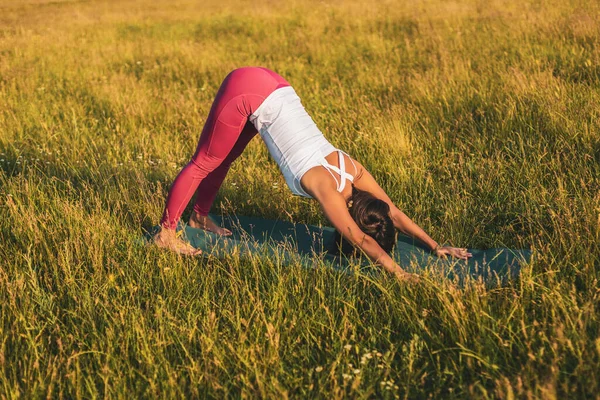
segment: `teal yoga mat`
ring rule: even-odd
[[[357,266],[362,273],[376,273],[381,269],[374,266],[367,257],[351,258],[333,255],[329,250],[333,244],[335,230],[330,227],[323,227],[243,216],[224,216],[210,215],[216,223],[232,231],[234,235],[226,237],[181,224],[177,230],[183,230],[184,237],[196,248],[202,249],[205,256],[223,257],[228,254],[237,253],[242,255],[261,254],[274,258],[279,262],[286,264],[293,262],[309,267],[325,264],[339,270],[353,271]],[[468,276],[491,282],[504,282],[508,279],[517,277],[523,264],[530,261],[531,254],[530,250],[513,250],[505,248],[497,248],[484,250],[468,249],[474,256],[467,261],[452,259],[441,259],[429,253],[422,245],[403,235],[399,235],[392,256],[400,266],[411,272],[420,273],[426,269],[452,279],[457,278],[461,280]]]

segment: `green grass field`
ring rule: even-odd
[[[593,0],[330,1],[294,0],[120,1],[0,0],[0,398],[226,398],[600,398],[600,4]],[[438,241],[477,248],[499,247],[532,248],[534,256],[517,281],[492,289],[472,279],[463,288],[428,271],[419,285],[407,286],[390,278],[340,274],[330,269],[283,265],[262,256],[204,260],[187,259],[139,242],[143,229],[158,223],[170,183],[193,152],[215,92],[228,71],[245,64],[266,66],[287,77],[328,139],[363,163],[402,209]],[[212,211],[327,225],[317,203],[292,196],[261,140],[256,138],[231,170]]]

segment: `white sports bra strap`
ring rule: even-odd
[[[358,170],[356,165],[351,157],[347,154],[346,154],[351,162],[355,170],[355,174],[352,179],[353,182],[354,176],[355,178],[358,173]]]
[[[338,180],[330,169],[330,168],[334,166],[331,166],[323,165],[328,172],[329,172],[336,182],[336,185],[339,189],[340,184]]]
[[[345,188],[346,182],[346,178],[350,175],[346,173],[345,168],[345,163],[344,159],[343,154],[342,152],[338,152],[339,159],[339,163],[340,177],[341,183],[338,188],[338,191],[341,192]]]
[[[345,187],[346,183],[346,179],[353,183],[354,178],[351,174],[347,173],[345,169],[345,162],[343,154],[347,154],[340,150],[338,150],[339,163],[340,167],[339,168],[335,166],[328,163],[324,163],[323,165],[330,173],[336,182],[338,192],[341,192]],[[340,176],[340,181],[336,178],[332,171],[337,172]],[[348,156],[352,163],[354,167],[357,173],[357,168],[353,160]]]

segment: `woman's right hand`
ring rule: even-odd
[[[395,276],[399,281],[409,283],[416,283],[420,281],[420,276],[416,274],[406,272],[406,271],[402,270],[394,273]]]

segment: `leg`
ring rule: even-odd
[[[195,249],[188,243],[177,237],[176,230],[177,223],[185,207],[188,203],[196,189],[207,176],[212,172],[224,161],[236,142],[242,130],[244,120],[242,120],[239,127],[223,124],[218,121],[214,124],[206,124],[202,136],[210,140],[201,140],[196,154],[176,178],[170,190],[161,222],[162,230],[154,237],[154,242],[160,247],[168,248],[182,254],[197,255],[201,252]],[[213,136],[218,135],[218,141],[213,141]],[[213,142],[217,146],[212,146]]]
[[[230,153],[222,163],[205,178],[199,186],[196,192],[196,200],[193,213],[191,215],[188,223],[191,227],[202,229],[222,235],[232,235],[231,231],[216,224],[208,215],[217,193],[223,182],[228,172],[231,165],[242,153],[251,139],[255,136],[257,132],[254,126],[248,122]]]
[[[200,216],[207,216],[213,203],[217,193],[222,184],[231,165],[242,153],[250,141],[257,133],[255,128],[249,121],[245,126],[238,139],[231,151],[222,163],[205,178],[199,186],[196,192],[196,200],[194,208],[194,212]]]
[[[167,200],[165,209],[161,223],[162,226],[169,229],[175,229],[178,221],[184,209],[189,202],[194,192],[204,179],[220,165],[224,161],[236,142],[242,130],[241,128],[223,124],[217,122],[215,125],[216,129],[209,131],[208,138],[213,139],[211,136],[218,136],[217,146],[211,146],[211,140],[200,141],[203,146],[199,146],[199,154],[190,161],[179,174],[176,178],[170,190]],[[218,147],[218,151],[212,152],[214,147]],[[212,143],[217,142],[213,140]]]
[[[218,168],[228,157],[234,148],[249,117],[262,102],[280,83],[265,71],[258,68],[241,68],[230,73],[223,82],[216,97],[202,132],[196,152],[191,160],[178,175],[170,190],[161,222],[162,229],[154,238],[156,244],[185,254],[197,254],[196,250],[175,235],[175,229],[183,211],[193,194],[207,176]],[[221,181],[220,174],[226,174],[231,162],[227,162],[222,172],[215,174],[214,182]],[[240,141],[241,151],[248,142]],[[218,188],[219,184],[206,185]],[[231,161],[238,156],[233,153]]]

